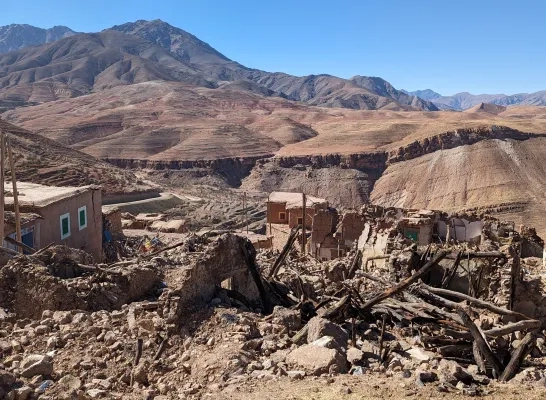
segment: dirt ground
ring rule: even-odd
[[[341,375],[334,378],[309,378],[299,381],[292,381],[288,378],[283,378],[277,381],[256,381],[251,384],[247,383],[238,387],[230,387],[222,393],[212,394],[208,398],[218,399],[271,400],[275,399],[298,400],[309,400],[358,399],[362,400],[375,399],[462,399],[471,397],[460,393],[444,393],[439,391],[437,385],[431,384],[419,389],[411,379],[373,375],[355,376]],[[485,389],[484,393],[477,397],[484,399],[498,400],[521,399],[546,399],[546,388],[541,388],[524,385],[490,383]]]

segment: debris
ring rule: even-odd
[[[134,253],[134,257],[100,265],[84,252],[55,245],[44,251],[12,258],[0,271],[0,351],[3,359],[0,371],[0,392],[22,398],[40,395],[51,398],[151,398],[160,396],[197,397],[237,387],[250,380],[297,380],[324,374],[330,383],[335,375],[349,373],[356,379],[369,374],[409,380],[401,383],[412,388],[433,385],[440,391],[457,392],[470,396],[480,394],[493,378],[533,383],[546,379],[541,369],[530,365],[530,358],[542,359],[546,353],[540,319],[546,317],[546,304],[541,277],[530,269],[536,262],[520,256],[521,271],[511,280],[513,260],[523,239],[516,234],[502,240],[494,237],[489,224],[482,243],[435,242],[414,246],[396,228],[393,235],[388,230],[386,254],[378,258],[354,247],[347,255],[331,261],[319,261],[291,246],[286,252],[281,267],[273,274],[280,253],[268,249],[256,250],[247,239],[230,233],[213,236],[190,235],[187,239],[146,255]],[[365,210],[360,217],[368,225],[369,235],[378,235],[391,213]],[[360,270],[359,258],[370,261],[365,272]]]

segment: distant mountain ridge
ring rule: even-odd
[[[220,87],[224,90],[249,91],[269,97],[280,97],[310,105],[372,110],[379,109],[402,110],[438,110],[434,104],[396,90],[382,78],[358,77],[348,80],[325,74],[299,77],[278,72],[272,73],[246,67],[230,59],[193,35],[160,20],[148,21],[141,20],[115,26],[99,33],[77,34],[65,27],[58,27],[46,30],[29,26],[11,26],[2,28],[4,50],[0,50],[0,105],[9,108],[9,104],[20,106],[21,102],[34,103],[78,96],[106,88],[155,80],[183,82],[210,88]],[[22,41],[20,31],[24,33]]]
[[[451,96],[443,96],[429,89],[408,92],[410,91],[401,90],[411,95],[417,96],[422,99],[429,100],[439,108],[445,110],[451,110],[462,111],[470,109],[483,103],[486,103],[501,106],[521,105],[540,106],[546,106],[546,90],[532,93],[521,93],[512,95],[498,94],[482,94],[476,95],[466,92],[457,93]]]
[[[17,50],[26,47],[40,45],[53,42],[63,38],[71,36],[77,33],[65,26],[56,26],[48,29],[44,29],[25,24],[12,24],[10,25],[0,27],[0,53],[4,53]]]
[[[428,100],[431,101],[436,99],[442,97],[442,95],[430,89],[421,90],[413,91],[410,92],[402,89],[401,91],[407,94],[411,95],[416,96],[424,100]]]

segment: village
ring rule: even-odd
[[[271,192],[262,201],[265,219],[250,231],[245,203],[238,229],[209,228],[193,232],[191,221],[162,212],[131,214],[127,205],[102,204],[101,186],[57,187],[17,181],[13,167],[2,185],[3,243],[0,252],[0,399],[127,399],[230,398],[259,389],[261,384],[306,381],[325,387],[335,387],[336,398],[358,393],[359,379],[391,379],[406,394],[456,393],[465,396],[493,396],[505,382],[546,389],[546,351],[543,322],[546,317],[544,242],[531,228],[483,215],[389,208],[367,204],[358,209],[335,209],[327,200],[303,193]]]

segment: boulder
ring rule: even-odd
[[[38,355],[29,355],[23,359],[20,365],[21,371],[22,369],[21,375],[26,378],[31,378],[37,375],[50,376],[53,371],[53,365],[51,361],[51,357],[44,355]]]
[[[4,389],[8,390],[15,384],[16,380],[15,376],[6,370],[0,369],[0,388],[4,388]]]
[[[308,329],[307,342],[311,343],[325,336],[331,336],[339,346],[341,349],[345,349],[349,340],[349,336],[345,330],[338,325],[326,319],[319,317],[313,317],[308,324]]]
[[[142,384],[147,385],[148,383],[148,371],[150,368],[150,366],[148,362],[142,362],[134,368],[133,373],[133,375],[134,381]]]
[[[282,307],[276,306],[273,311],[272,317],[272,323],[275,324],[284,326],[290,331],[294,331],[300,329],[302,325],[300,311],[298,310],[292,310]]]
[[[333,337],[329,336],[324,336],[310,343],[311,345],[323,347],[331,349],[338,349],[339,347],[338,343],[335,341]]]
[[[52,317],[56,324],[63,325],[69,324],[72,320],[72,316],[70,312],[68,311],[55,311]]]
[[[440,382],[446,382],[452,385],[457,385],[458,382],[462,382],[463,384],[470,385],[473,380],[473,376],[466,370],[456,362],[444,359],[439,362],[437,373],[439,377]]]
[[[22,386],[24,387],[18,388],[15,391],[15,400],[27,400],[30,396],[32,394],[33,390],[31,387],[27,386]]]
[[[425,371],[419,370],[415,372],[416,378],[416,382],[418,386],[422,386],[423,385],[421,384],[434,382],[438,380],[438,377],[436,373],[431,371]]]
[[[298,367],[308,372],[313,375],[320,375],[324,373],[328,373],[333,366],[340,373],[347,372],[347,364],[344,356],[338,349],[331,349],[324,347],[311,344],[307,344],[296,349],[289,353],[286,359],[287,363]]]
[[[82,387],[82,382],[78,377],[68,374],[64,376],[58,381],[58,385],[68,392],[70,393],[74,393]]]
[[[357,364],[361,362],[364,356],[364,353],[360,350],[356,348],[352,347],[350,347],[347,352],[347,361],[352,364]]]

